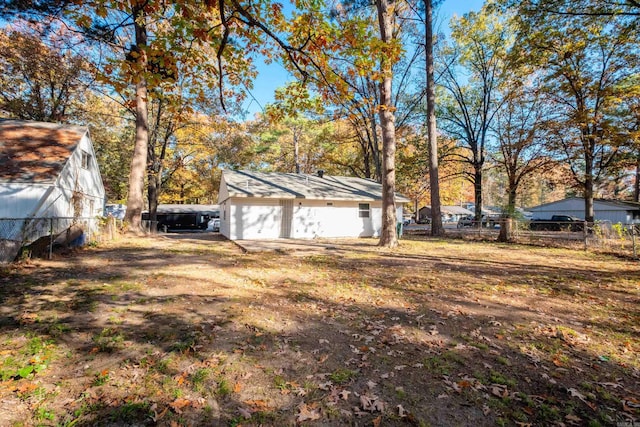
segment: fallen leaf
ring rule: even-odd
[[[622,400],[623,410],[624,412],[631,413],[635,413],[639,411],[640,409],[640,402],[636,399],[632,397],[627,397]]]
[[[299,412],[296,417],[296,421],[299,422],[311,420],[316,420],[321,418],[320,414],[318,409],[311,409],[305,404],[303,403],[298,406]]]
[[[572,414],[569,414],[565,416],[565,418],[566,420],[572,423],[581,423],[582,421],[582,419]]]
[[[37,389],[38,387],[37,385],[33,383],[28,382],[21,385],[17,388],[17,392],[24,394],[28,393]]]
[[[344,390],[343,391],[339,393],[339,397],[344,400],[348,400],[348,398],[351,393],[350,391]]]
[[[367,383],[367,387],[370,389],[372,389],[376,387],[377,385],[378,384],[372,381],[370,379]]]
[[[491,412],[491,410],[487,404],[485,403],[482,408],[483,414],[486,416],[490,414]]]
[[[244,408],[240,407],[238,407],[238,410],[243,418],[248,419],[250,419],[252,416],[251,412],[248,410]]]
[[[182,409],[190,405],[191,401],[187,399],[179,398],[177,399],[168,405],[177,413],[180,414],[182,413]]]
[[[407,412],[406,411],[402,406],[403,405],[397,405],[398,412],[398,416],[402,418],[406,417],[407,416]]]
[[[239,393],[242,389],[242,384],[238,382],[237,381],[234,385],[233,392],[235,393]]]
[[[568,391],[571,397],[577,397],[581,400],[586,400],[586,397],[574,388],[569,388]]]
[[[382,416],[379,416],[372,421],[374,427],[380,427],[382,418]]]
[[[247,400],[243,402],[243,403],[251,407],[252,412],[268,411],[269,407],[266,401],[262,400]]]
[[[501,385],[497,384],[492,384],[491,387],[491,393],[496,396],[499,397],[503,398],[508,396],[508,391],[506,387],[506,386]]]

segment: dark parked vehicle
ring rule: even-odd
[[[549,219],[534,219],[530,221],[529,228],[536,231],[570,231],[575,232],[584,231],[585,227],[585,222],[584,220],[567,215],[554,215]]]
[[[156,216],[156,224],[157,230],[167,231],[172,230],[207,230],[210,219],[219,218],[219,208],[215,205],[164,204],[158,206]],[[142,212],[142,220],[150,221],[149,212]]]
[[[482,215],[482,227],[494,228],[500,224],[500,220],[499,216],[490,216]],[[476,221],[474,216],[468,215],[459,219],[457,224],[457,228],[474,227],[477,225],[477,221]]]

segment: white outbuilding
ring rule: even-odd
[[[640,222],[640,203],[612,200],[594,199],[594,217],[596,221],[627,224]],[[548,203],[526,209],[532,214],[533,219],[549,219],[554,215],[569,215],[578,218],[585,218],[585,203],[584,198],[573,197]]]
[[[220,207],[220,233],[231,240],[293,238],[298,239],[322,237],[378,237],[382,227],[382,185],[372,180],[353,177],[329,176],[319,171],[318,175],[283,173],[273,173],[223,170],[218,200]],[[398,221],[402,221],[402,205],[410,200],[396,193],[396,214]]]
[[[105,192],[94,150],[87,127],[27,121],[12,120],[0,119],[0,240],[18,242],[25,244],[51,232],[56,233],[62,231],[58,229],[51,230],[53,221],[37,223],[33,219],[66,219],[90,218],[102,215],[105,203]],[[55,221],[63,229],[68,227],[69,222]],[[26,228],[42,228],[41,232],[32,231],[25,233]]]

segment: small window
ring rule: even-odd
[[[370,205],[367,203],[360,203],[359,206],[359,217],[362,218],[369,218],[370,216]]]
[[[81,167],[85,169],[89,169],[90,165],[91,155],[88,153],[84,151],[82,151],[81,166]]]
[[[331,202],[327,202],[327,206],[333,206],[333,203]]]

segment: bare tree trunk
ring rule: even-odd
[[[594,223],[594,208],[593,199],[594,195],[593,190],[594,183],[593,176],[593,158],[591,148],[591,141],[589,141],[589,150],[586,150],[585,161],[584,193],[585,207],[585,221],[590,223]]]
[[[444,234],[444,228],[442,223],[440,199],[438,153],[437,134],[435,108],[436,98],[435,92],[434,69],[433,42],[433,25],[432,18],[433,0],[425,0],[425,10],[426,16],[425,29],[426,67],[427,111],[427,129],[429,156],[429,172],[432,220],[431,221],[431,236],[440,236]]]
[[[640,203],[640,156],[639,156],[636,163],[635,183],[634,186],[634,199],[633,199],[636,203]]]
[[[374,167],[376,176],[375,177],[378,182],[382,182],[382,177],[380,156],[377,125],[374,114],[370,114],[370,121],[371,133],[372,139],[369,140],[370,146],[371,158],[374,163]]]
[[[584,200],[585,200],[585,221],[592,223],[594,220],[594,203],[593,196],[594,198],[593,189],[593,177],[587,174],[585,177]]]
[[[294,154],[295,172],[296,174],[300,174],[300,170],[299,149],[299,135],[300,131],[298,127],[294,126],[293,131]]]
[[[148,206],[149,212],[150,230],[153,234],[157,231],[157,227],[153,227],[157,224],[157,212],[159,192],[159,185],[156,171],[151,171],[148,175]]]
[[[125,220],[129,223],[129,230],[136,232],[142,230],[141,215],[143,207],[144,183],[144,178],[147,166],[148,128],[147,93],[147,89],[145,73],[147,62],[145,49],[147,44],[147,37],[144,12],[142,7],[136,6],[133,11],[135,17],[134,22],[137,51],[139,55],[136,59],[138,63],[139,73],[136,77],[136,136],[129,180],[129,190]]]
[[[475,216],[476,226],[481,229],[482,225],[482,171],[480,166],[477,166],[474,175],[474,192],[475,212]]]
[[[499,236],[498,237],[498,241],[503,242],[508,242],[513,240],[513,218],[515,211],[517,191],[517,187],[515,183],[509,183],[507,213],[502,215],[501,219]]]
[[[380,235],[379,246],[396,247],[398,243],[396,229],[395,178],[395,154],[396,150],[395,131],[395,118],[392,109],[392,64],[389,58],[382,58],[381,63],[381,70],[384,76],[380,88],[380,109],[379,114],[382,131],[383,160],[382,169],[382,229]],[[392,40],[392,25],[388,0],[376,0],[376,4],[381,41],[388,46]]]

